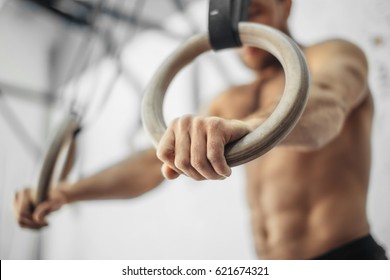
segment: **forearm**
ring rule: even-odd
[[[323,98],[320,96],[316,96],[313,98],[309,98],[306,108],[297,124],[287,136],[284,140],[279,143],[280,146],[293,146],[300,149],[309,151],[318,149],[325,146],[333,140],[340,134],[347,116],[347,113],[335,100]]]
[[[137,154],[124,161],[117,164],[112,167],[102,171],[95,175],[87,178],[84,178],[70,185],[65,184],[58,189],[64,194],[68,203],[86,200],[115,199],[120,199],[133,198],[143,194],[151,190],[157,186],[164,180],[160,170],[162,165],[155,155],[155,150],[151,149]]]

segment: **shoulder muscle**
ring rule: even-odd
[[[315,45],[305,50],[306,56],[312,76],[312,83],[322,88],[330,89],[326,92],[334,93],[339,98],[344,108],[349,111],[361,103],[368,94],[368,65],[366,57],[364,53],[359,47],[352,43],[344,40],[330,40],[325,42]]]

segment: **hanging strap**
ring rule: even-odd
[[[211,46],[215,50],[238,47],[242,46],[238,29],[238,23],[247,19],[247,13],[249,2],[249,0],[210,0],[209,5],[209,37]]]

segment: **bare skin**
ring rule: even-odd
[[[331,91],[332,81],[325,82],[329,88],[323,84],[317,85],[313,75],[314,82],[311,88],[308,106],[300,122],[291,134],[275,148],[260,158],[247,164],[248,198],[251,211],[254,237],[258,254],[261,258],[272,259],[305,259],[315,257],[350,241],[368,234],[369,230],[366,214],[366,203],[370,164],[370,141],[373,106],[371,98],[365,86],[356,81],[349,81],[357,87],[352,90],[360,90],[360,95],[351,92]],[[274,106],[274,101],[283,89],[284,81],[281,77],[283,73],[279,72],[265,82],[260,79],[252,85],[236,88],[222,95],[213,106],[215,114],[223,118],[242,119],[268,115]],[[335,41],[307,48],[304,53],[311,53],[308,63],[312,70],[325,51],[321,48],[330,48],[347,43]],[[332,95],[337,97],[347,93],[361,100],[356,102],[351,98],[352,103],[339,103]],[[252,103],[258,99],[258,107],[254,109]],[[312,137],[307,137],[306,130],[311,130]],[[323,99],[323,94],[330,94],[329,99]],[[340,111],[334,110],[337,105]]]
[[[151,149],[146,151],[141,152],[125,160],[90,177],[80,179],[79,181],[73,183],[64,181],[50,190],[48,199],[34,208],[33,206],[35,199],[35,190],[32,188],[26,188],[16,193],[14,203],[14,211],[16,220],[21,227],[32,229],[40,229],[48,225],[47,216],[51,213],[58,210],[65,205],[81,201],[111,199],[127,199],[137,197],[157,187],[164,179],[160,171],[162,165],[155,155],[155,150]],[[146,167],[148,172],[144,173]]]
[[[311,75],[311,82],[308,104],[302,117],[292,132],[275,148],[260,158],[247,164],[248,196],[256,248],[259,258],[268,259],[305,259],[312,258],[367,234],[369,229],[366,213],[366,203],[370,164],[370,142],[373,111],[373,104],[367,84],[367,62],[361,50],[351,43],[340,40],[330,40],[303,49]],[[30,189],[19,192],[15,201],[15,212],[20,225],[29,228],[40,228],[46,225],[45,216],[67,203],[90,199],[123,198],[135,197],[152,189],[163,180],[160,169],[166,179],[174,179],[182,174],[198,180],[213,179],[224,179],[231,175],[232,170],[226,163],[224,152],[225,145],[249,133],[266,119],[279,101],[284,85],[284,74],[278,62],[262,50],[245,47],[238,51],[244,63],[256,72],[257,78],[252,84],[235,87],[224,92],[210,105],[210,117],[186,116],[176,119],[168,128],[157,150],[158,161],[152,150],[121,163],[96,175],[70,185],[65,183],[52,191],[48,201],[40,205],[33,211],[28,207],[32,200],[32,193]],[[288,34],[287,22],[291,5],[291,0],[252,0],[249,13],[251,21],[267,24]],[[147,179],[138,170],[148,167]]]
[[[367,62],[361,50],[351,43],[340,40],[331,40],[303,49],[311,74],[311,83],[308,103],[302,118],[288,137],[275,148],[262,157],[247,164],[248,198],[251,211],[255,243],[258,256],[265,259],[306,259],[318,256],[353,240],[368,234],[369,227],[366,215],[366,203],[370,164],[370,142],[373,105],[367,84]],[[224,146],[253,130],[271,113],[278,102],[284,87],[284,74],[278,62],[262,51],[244,47],[240,52],[243,61],[257,73],[258,79],[252,84],[233,88],[219,96],[211,106],[210,114],[215,117],[197,117],[185,116],[174,121],[169,127],[158,148],[157,155],[164,163],[165,177],[172,179],[183,173],[197,180],[210,179],[221,179],[232,174],[224,157]],[[254,0],[251,7],[252,21],[266,23],[287,33],[287,20],[291,3],[287,0],[275,1]],[[258,14],[258,10],[266,11],[266,14]]]

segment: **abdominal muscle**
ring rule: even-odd
[[[357,173],[356,169],[346,168],[347,162],[330,162],[329,150],[307,153],[295,151],[291,148],[279,147],[247,165],[248,185],[248,195],[251,212],[256,249],[259,259],[307,259],[316,257],[353,240],[368,234],[369,229],[365,211],[368,175],[364,172]],[[359,163],[355,167],[359,167]]]
[[[303,151],[297,148],[280,145],[274,148],[261,157],[246,164],[247,172],[248,195],[256,250],[260,259],[307,259],[316,257],[353,240],[368,234],[369,230],[366,214],[366,202],[370,169],[371,155],[370,144],[373,104],[370,93],[367,99],[350,113],[339,135],[331,142],[317,150]],[[260,86],[261,92],[260,99],[255,97],[259,87],[258,83],[236,89],[226,94],[213,114],[230,119],[242,119],[251,114],[254,105],[261,106],[267,103],[266,97],[282,89],[271,86],[284,84],[276,79],[273,84]]]

